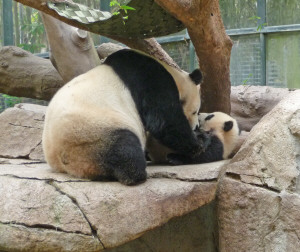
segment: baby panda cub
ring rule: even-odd
[[[195,164],[212,162],[221,160],[228,159],[236,146],[238,139],[240,131],[236,120],[230,116],[222,112],[216,112],[212,113],[199,113],[199,122],[200,128],[196,132],[198,136],[198,139],[208,143],[206,147],[204,152],[196,155],[192,158],[180,154],[172,153],[167,155],[167,158],[170,164],[176,165],[185,164]]]

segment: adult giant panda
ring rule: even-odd
[[[240,132],[238,124],[236,120],[230,116],[222,112],[216,112],[212,113],[200,113],[199,116],[200,127],[198,136],[199,140],[206,143],[205,149],[204,151],[193,156],[193,157],[182,154],[172,153],[167,155],[168,162],[175,165],[190,164],[197,164],[218,161],[229,158],[237,144]]]
[[[163,144],[179,153],[189,156],[202,151],[202,145],[192,130],[198,123],[197,113],[200,106],[200,102],[198,85],[201,79],[201,72],[197,70],[190,74],[178,70],[136,51],[124,49],[110,55],[103,64],[73,79],[57,92],[50,103],[46,112],[43,136],[43,148],[46,160],[54,170],[71,174],[78,177],[91,179],[106,178],[116,179],[124,184],[131,185],[146,180],[145,141],[147,131]]]

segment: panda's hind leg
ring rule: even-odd
[[[120,182],[127,185],[133,185],[145,181],[147,177],[146,168],[146,164],[145,155],[141,145],[140,141],[136,135],[132,132],[126,129],[119,129],[111,132],[110,140],[111,138],[110,145],[105,154],[103,162],[103,168],[105,169],[106,173],[118,180]]]

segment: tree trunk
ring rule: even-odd
[[[60,74],[64,81],[67,82],[79,75],[86,72],[91,69],[100,64],[100,60],[95,49],[94,44],[88,32],[79,29],[71,26],[60,21],[46,14],[42,13],[42,17],[51,51],[51,61]]]
[[[155,0],[159,5],[184,23],[188,31],[195,48],[199,61],[200,68],[204,75],[204,80],[201,89],[202,104],[201,111],[208,112],[221,111],[230,114],[230,89],[231,85],[230,80],[230,59],[232,44],[232,42],[226,32],[222,20],[218,0]]]
[[[20,29],[18,13],[19,13],[18,10],[18,5],[20,5],[16,2],[13,3],[14,13],[14,19],[15,35],[15,45],[21,44],[20,43],[20,34],[19,29]]]
[[[35,98],[45,100],[50,100],[55,93],[64,83],[60,76],[51,63],[50,60],[45,59],[35,56],[28,52],[18,47],[10,46],[12,47],[3,47],[0,51],[0,92],[14,96],[22,97]]]

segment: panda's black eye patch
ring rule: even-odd
[[[205,121],[209,120],[214,117],[214,114],[212,114],[208,115],[205,119]]]

